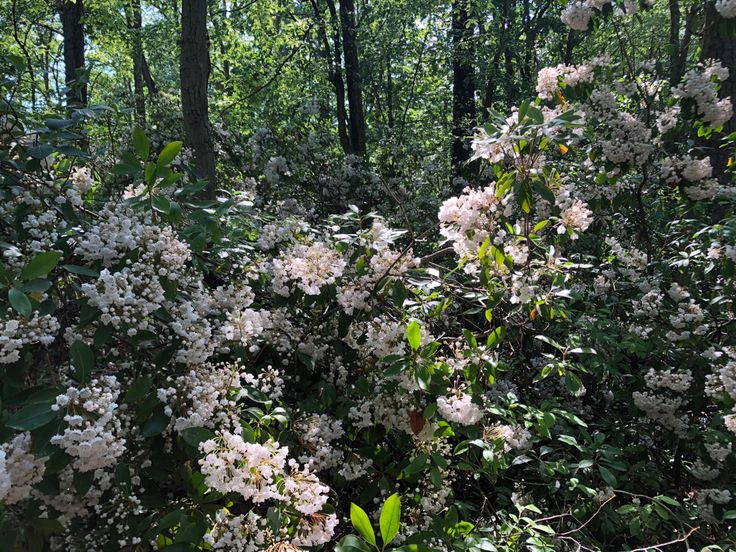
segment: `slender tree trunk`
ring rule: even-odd
[[[366,152],[366,130],[362,94],[362,86],[359,63],[356,27],[356,20],[354,0],[341,0],[339,5],[340,19],[342,28],[343,52],[345,67],[349,116],[349,131],[353,153],[361,155]]]
[[[701,53],[701,60],[718,59],[729,71],[729,77],[725,82],[721,83],[720,98],[730,97],[736,108],[736,38],[728,34],[728,26],[717,11],[713,2],[706,2],[705,11],[703,37],[703,43]],[[710,154],[711,162],[714,168],[714,175],[723,181],[730,153],[728,148],[716,148]],[[726,136],[736,130],[736,113],[724,126],[722,135]]]
[[[680,52],[680,38],[681,16],[679,0],[669,0],[670,26],[669,30],[670,54],[670,82],[671,86],[675,86],[679,81],[681,77]]]
[[[326,26],[322,11],[317,0],[310,0],[317,22],[317,31],[322,46],[323,54],[327,67],[327,80],[332,84],[335,95],[336,107],[336,114],[338,129],[338,135],[342,149],[347,154],[351,153],[351,146],[347,128],[347,114],[345,106],[345,88],[341,68],[341,52],[342,52],[338,22],[334,2],[330,0],[326,1],[331,16],[333,43],[331,48],[329,42]]]
[[[77,82],[85,65],[84,38],[84,31],[82,21],[82,16],[84,12],[83,0],[61,0],[59,8],[62,25],[63,39],[63,52],[65,68],[65,82],[68,89],[67,94],[67,105],[86,106],[88,101],[86,83]]]
[[[574,32],[571,28],[567,34],[563,58],[563,63],[569,66],[572,62],[574,49],[576,45],[576,42],[574,38]]]
[[[146,118],[146,111],[144,88],[144,72],[142,34],[142,17],[140,0],[130,0],[128,6],[126,6],[126,14],[132,48],[133,71],[134,87],[134,94],[136,117],[140,126],[145,126]]]
[[[210,69],[207,29],[207,0],[183,0],[181,15],[181,52],[180,65],[181,95],[185,144],[194,151],[195,165],[199,176],[208,182],[206,192],[208,197],[213,197],[216,185],[214,150],[208,112],[208,81]]]
[[[145,83],[149,93],[149,95],[158,95],[158,89],[152,76],[150,70],[145,54],[143,51],[142,58],[142,72]]]
[[[453,176],[467,177],[472,174],[473,168],[468,165],[470,154],[468,138],[475,124],[476,111],[475,106],[474,59],[473,31],[469,24],[469,11],[468,0],[454,0],[452,7],[452,62],[453,84],[453,139],[451,161],[452,159]]]

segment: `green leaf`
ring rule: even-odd
[[[400,510],[401,512],[400,495],[394,492],[384,503],[381,510],[379,524],[384,547],[391,543],[398,532],[400,521]]]
[[[174,141],[165,146],[155,163],[159,166],[169,165],[176,157],[182,148],[183,144],[181,141]]]
[[[150,152],[150,140],[146,136],[144,132],[140,127],[136,127],[133,131],[132,136],[132,140],[135,151],[139,158],[144,161],[148,159]]]
[[[530,213],[532,205],[532,198],[531,187],[525,183],[520,186],[519,191],[519,199],[521,208],[524,213]]]
[[[95,364],[94,354],[91,348],[85,343],[81,341],[75,341],[71,347],[71,357],[72,363],[75,369],[75,376],[78,381],[84,383],[88,380]]]
[[[424,453],[419,453],[410,464],[404,471],[406,475],[411,475],[418,472],[423,470],[428,464],[429,456]]]
[[[504,339],[506,330],[505,326],[498,326],[490,333],[487,339],[486,346],[489,349],[494,347],[500,343]]]
[[[130,403],[136,403],[143,399],[148,393],[152,386],[152,379],[149,377],[143,377],[136,380],[130,387],[125,396],[125,402]]]
[[[163,407],[160,407],[155,410],[151,416],[144,423],[141,429],[141,435],[144,437],[152,437],[160,434],[165,430],[169,423],[170,419],[165,413]]]
[[[169,214],[171,210],[171,205],[169,199],[164,196],[158,195],[154,195],[152,198],[152,205],[153,209],[161,213],[165,214]]]
[[[420,347],[421,339],[421,330],[419,325],[414,319],[406,328],[407,337],[410,347],[415,351]]]
[[[364,541],[359,539],[353,535],[347,535],[341,539],[341,540],[335,547],[335,552],[370,552],[370,548],[368,546]]]
[[[95,277],[99,277],[99,273],[96,271],[86,267],[82,266],[69,264],[65,264],[60,267],[71,273],[86,276]]]
[[[21,409],[8,419],[5,425],[11,428],[23,431],[28,431],[36,429],[47,424],[57,416],[57,412],[51,410],[51,403],[47,402],[29,404]]]
[[[351,502],[350,509],[350,518],[353,526],[361,535],[366,541],[376,547],[376,541],[375,534],[368,516],[364,510],[359,506]]]
[[[598,466],[599,471],[601,476],[606,483],[612,487],[617,487],[617,482],[616,478],[612,472],[603,466]]]
[[[180,435],[186,443],[198,449],[200,443],[204,441],[210,440],[215,438],[215,434],[211,431],[205,428],[197,427],[190,427],[181,431]]]
[[[11,306],[18,312],[25,317],[30,317],[32,307],[29,298],[22,292],[14,287],[8,290],[8,300]]]
[[[56,267],[62,255],[60,252],[52,251],[37,254],[23,269],[20,276],[25,280],[30,280],[44,277]]]
[[[30,146],[26,147],[26,150],[30,156],[36,159],[43,159],[47,157],[53,153],[53,149],[51,145],[47,144],[43,144],[36,147]]]

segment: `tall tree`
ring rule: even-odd
[[[701,51],[701,60],[715,59],[720,60],[723,66],[729,69],[729,77],[721,83],[720,96],[724,98],[729,97],[736,103],[736,39],[731,30],[733,28],[729,21],[723,19],[716,9],[714,2],[706,2],[705,9],[702,50]],[[711,152],[710,158],[714,169],[714,175],[720,178],[724,175],[730,154],[729,148],[720,148]],[[724,125],[723,134],[728,135],[736,130],[736,113],[734,113],[729,121]]]
[[[67,105],[77,105],[86,106],[88,101],[87,92],[87,86],[83,76],[80,82],[81,72],[85,67],[84,31],[82,19],[84,12],[83,0],[61,0],[59,7],[63,36],[63,52],[65,68],[65,81],[67,88]]]
[[[131,44],[131,49],[133,64],[135,107],[136,115],[140,125],[145,125],[146,116],[145,111],[144,78],[144,61],[142,37],[142,17],[140,0],[128,0],[126,3],[126,16]]]
[[[350,116],[349,125],[349,130],[352,152],[356,154],[364,154],[366,150],[366,126],[363,108],[362,89],[362,83],[360,71],[356,26],[356,17],[354,0],[340,0],[339,8],[342,31],[343,54],[345,62],[345,70],[347,90],[348,107]]]
[[[453,116],[452,123],[453,129],[452,158],[453,176],[458,177],[467,177],[472,174],[473,168],[468,162],[470,155],[468,137],[474,127],[476,114],[475,101],[474,59],[475,53],[473,29],[470,23],[469,0],[454,0],[452,5],[451,28],[452,50],[453,102]]]
[[[185,144],[194,151],[195,165],[200,177],[205,178],[208,182],[206,190],[208,197],[214,197],[216,183],[214,149],[208,113],[208,84],[210,69],[209,48],[207,30],[207,0],[183,0],[181,14],[181,46],[180,69],[181,95]]]
[[[317,33],[321,43],[322,53],[327,66],[327,77],[333,87],[335,98],[339,140],[344,153],[352,153],[350,137],[347,128],[348,115],[345,106],[345,87],[342,70],[342,42],[340,38],[340,31],[335,6],[333,0],[327,0],[328,7],[332,24],[332,46],[330,45],[324,16],[318,0],[310,0],[317,23]]]

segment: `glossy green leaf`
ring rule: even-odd
[[[353,526],[361,535],[366,541],[376,547],[376,541],[375,534],[368,516],[362,508],[351,502],[350,509],[350,518]]]
[[[392,542],[399,530],[401,507],[399,493],[393,493],[385,502],[381,510],[379,522],[380,529],[383,545],[386,546]]]

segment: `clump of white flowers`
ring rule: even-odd
[[[545,67],[538,72],[536,90],[540,98],[547,100],[552,99],[560,87],[560,83],[573,87],[583,83],[591,83],[594,78],[594,65],[590,64],[572,65],[560,64],[554,67]]]
[[[40,482],[45,472],[45,458],[35,456],[31,451],[31,435],[28,431],[17,435],[11,440],[3,444],[0,450],[0,503],[11,505],[15,504],[29,497],[34,486]]]
[[[240,435],[222,431],[217,438],[200,443],[200,449],[205,455],[200,461],[201,470],[209,487],[223,493],[235,492],[240,494],[246,499],[258,503],[273,499],[280,499],[282,495],[277,488],[277,478],[283,475],[289,449],[280,447],[278,443],[270,441],[263,444],[245,442]]]
[[[686,72],[679,86],[672,89],[673,96],[683,99],[691,98],[695,101],[699,114],[710,129],[718,128],[724,125],[731,117],[733,113],[733,106],[730,98],[719,99],[715,83],[727,80],[729,76],[729,69],[723,66],[720,61],[709,60]]]
[[[437,403],[438,411],[442,417],[448,421],[454,422],[463,425],[471,425],[476,423],[482,419],[483,415],[483,411],[479,406],[472,402],[472,397],[464,393],[454,394],[448,397],[437,397]]]
[[[457,255],[461,258],[471,258],[477,255],[479,247],[489,236],[494,240],[501,238],[505,235],[505,231],[501,229],[497,217],[503,213],[503,203],[497,196],[495,186],[489,186],[479,190],[465,189],[462,195],[449,198],[441,205],[438,216],[440,223],[440,232],[442,236],[450,240]]]
[[[58,396],[52,409],[64,412],[64,420],[68,425],[62,434],[52,437],[51,442],[57,445],[73,458],[72,466],[81,473],[110,467],[116,464],[118,459],[125,451],[126,440],[122,437],[123,429],[118,409],[117,400],[120,394],[120,387],[115,376],[107,376],[100,379],[93,379],[88,386],[81,388],[69,387],[65,393]]]
[[[727,18],[732,18],[736,17],[736,0],[716,0],[715,5],[716,9],[722,17]]]
[[[297,244],[280,256],[272,261],[273,283],[274,291],[283,296],[288,296],[290,292],[290,284],[294,284],[303,292],[308,295],[318,295],[322,287],[334,283],[343,273],[346,263],[334,248],[323,242],[316,242],[309,245]]]

